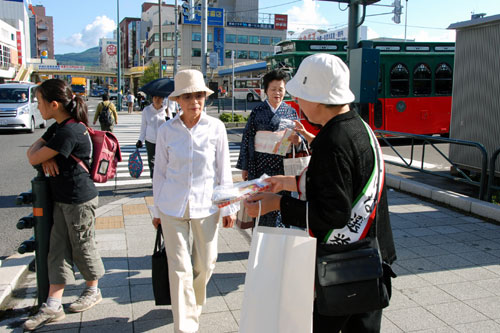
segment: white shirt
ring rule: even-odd
[[[135,98],[134,95],[130,94],[128,95],[127,96],[127,100],[129,103],[133,103]]]
[[[168,97],[165,97],[163,101],[163,106],[166,107],[167,116],[170,118],[173,118],[173,112],[178,113],[178,103],[169,99]]]
[[[268,105],[273,113],[276,113],[276,110],[280,108],[279,107],[281,106],[281,103],[279,104],[277,108],[274,108],[266,98],[266,101]]]
[[[189,201],[189,215],[193,218],[203,218],[216,213],[219,208],[212,204],[212,194],[216,185],[233,185],[226,128],[221,121],[202,112],[200,119],[196,125],[190,129],[185,126],[178,113],[175,118],[167,122],[159,128],[156,145],[155,164],[155,170],[153,179],[154,211],[155,217],[159,217],[160,210],[165,215],[176,217],[182,217]],[[236,213],[239,209],[239,203],[221,208],[221,215],[226,216]]]
[[[166,118],[165,106],[158,110],[151,104],[146,106],[142,112],[141,126],[139,138],[138,140],[141,141],[147,140],[147,141],[152,143],[156,143],[157,133],[158,129],[162,124],[166,122],[165,116]]]

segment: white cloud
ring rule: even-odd
[[[297,32],[307,29],[316,29],[325,26],[329,25],[328,20],[321,15],[319,11],[319,4],[312,0],[304,0],[301,6],[294,6],[284,14],[288,14],[288,30],[292,31]]]
[[[88,48],[93,47],[98,45],[99,39],[107,36],[108,34],[116,29],[116,25],[115,21],[104,15],[102,16],[97,16],[92,23],[88,24],[80,33],[75,33],[70,37],[65,38],[61,40],[61,43],[79,48],[85,47]]]

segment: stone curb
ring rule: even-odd
[[[483,201],[460,194],[455,192],[443,190],[439,188],[406,179],[402,177],[389,174],[386,174],[386,183],[389,187],[438,202],[452,207],[467,213],[476,215],[493,221],[500,222],[500,205],[498,205]]]

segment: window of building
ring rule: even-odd
[[[241,44],[248,44],[248,35],[238,35],[238,43]]]
[[[168,33],[163,33],[163,41],[171,41],[175,38],[172,37],[174,37],[174,33],[172,32],[166,32]]]
[[[239,59],[247,59],[248,57],[248,52],[245,50],[240,50],[236,51],[236,58]]]
[[[154,51],[154,55],[155,57],[159,57],[160,56],[160,52],[159,49],[155,48]]]
[[[226,34],[226,35],[225,39],[226,43],[236,43],[236,35],[232,34]]]
[[[201,41],[201,33],[199,32],[193,32],[192,35],[192,41]]]
[[[416,95],[427,95],[431,94],[432,90],[432,73],[430,67],[426,63],[421,63],[416,66],[413,72],[413,93]]]
[[[437,66],[435,73],[435,88],[436,94],[444,95],[448,95],[452,93],[452,86],[453,72],[450,65],[446,63],[442,63]]]
[[[259,36],[249,36],[249,43],[252,44],[259,44]]]
[[[213,40],[213,35],[212,33],[208,33],[207,36],[207,42],[212,42]]]
[[[281,41],[281,38],[279,37],[272,37],[272,45],[275,45]]]
[[[153,40],[154,42],[158,42],[159,40],[159,33],[154,33],[153,36]]]
[[[259,51],[249,51],[249,59],[259,59]]]
[[[225,58],[227,59],[231,59],[231,56],[232,50],[225,50]]]
[[[393,65],[390,72],[390,92],[392,96],[407,96],[409,93],[409,72],[405,64],[400,63],[396,63],[398,64]]]
[[[195,57],[201,57],[201,49],[199,48],[193,48],[192,51],[192,55],[190,56]]]
[[[172,48],[165,48],[164,51],[164,57],[172,57],[174,56],[173,52],[174,54],[174,49]]]
[[[165,48],[163,48],[163,57],[166,57],[169,49]]]
[[[261,51],[260,53],[261,59],[265,60],[267,56],[268,57],[272,55],[272,53],[271,52]]]
[[[162,33],[163,37],[162,41],[167,41],[167,33],[163,33],[163,35]]]
[[[271,38],[266,36],[261,36],[260,39],[260,44],[263,45],[270,45],[271,43]]]

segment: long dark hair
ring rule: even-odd
[[[65,81],[58,79],[50,79],[45,81],[37,87],[37,90],[47,102],[57,101],[63,105],[65,109],[75,121],[84,123],[88,127],[88,111],[87,106],[83,99],[79,96],[74,95],[74,94],[70,87]]]

